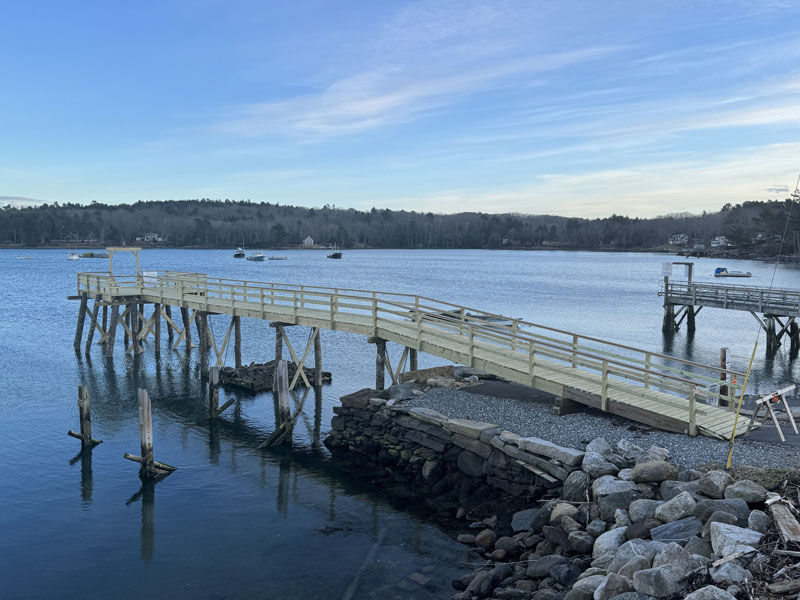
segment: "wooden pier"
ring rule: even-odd
[[[750,312],[766,333],[768,351],[779,347],[784,334],[791,338],[792,349],[797,349],[800,338],[800,329],[795,321],[800,315],[800,291],[774,288],[766,288],[727,284],[696,283],[690,280],[685,282],[673,282],[665,278],[664,290],[660,293],[664,300],[664,310],[663,331],[667,332],[677,330],[685,318],[687,322],[687,330],[692,333],[695,329],[695,317],[703,307]]]
[[[276,360],[281,360],[284,341],[296,366],[301,368],[313,347],[316,367],[321,373],[320,329],[326,329],[360,335],[377,345],[376,387],[382,389],[385,372],[395,384],[409,361],[416,363],[417,352],[424,352],[551,393],[567,402],[575,402],[666,430],[728,439],[733,432],[735,416],[731,410],[741,391],[736,382],[744,381],[743,374],[668,356],[424,297],[397,293],[235,280],[198,274],[167,271],[124,276],[101,273],[78,273],[77,295],[70,298],[81,300],[78,328],[82,328],[91,298],[97,307],[111,306],[111,323],[106,330],[97,319],[91,319],[107,355],[112,355],[117,324],[132,338],[127,352],[139,353],[161,319],[175,332],[174,348],[182,343],[191,348],[190,326],[196,324],[202,351],[212,354],[210,365],[222,366],[231,331],[242,317],[269,321],[276,331]],[[289,326],[307,326],[313,330],[301,359],[283,332]],[[208,319],[219,314],[231,319],[221,346],[209,335]],[[393,366],[386,351],[387,342],[403,346],[402,358]],[[291,383],[313,386],[301,370]],[[167,315],[181,313],[183,327]],[[735,433],[744,433],[747,425],[740,420]],[[722,374],[727,375],[727,389],[719,385]],[[142,308],[152,304],[150,317]],[[82,338],[75,332],[78,349]],[[122,315],[131,316],[131,327]]]

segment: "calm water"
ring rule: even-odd
[[[322,445],[337,397],[374,383],[374,349],[363,338],[325,330],[322,335],[325,369],[333,372],[334,382],[319,394],[295,395],[305,406],[290,450],[261,452],[254,448],[273,430],[274,410],[271,395],[221,394],[221,400],[238,399],[217,425],[205,422],[204,390],[196,375],[195,355],[164,351],[157,362],[151,348],[137,361],[118,350],[112,363],[103,360],[97,348],[88,361],[71,350],[78,304],[64,299],[75,291],[75,272],[106,269],[104,260],[65,261],[65,251],[2,251],[0,265],[4,284],[0,291],[0,368],[3,393],[0,402],[0,438],[3,442],[3,510],[0,514],[0,597],[123,597],[250,598],[342,598],[376,539],[383,539],[373,564],[363,572],[355,598],[429,598],[449,595],[449,580],[460,573],[466,552],[413,506],[405,506],[335,472]],[[693,340],[683,331],[665,342],[660,330],[662,314],[659,287],[663,255],[547,252],[451,251],[349,251],[341,261],[326,260],[324,251],[283,252],[290,260],[255,263],[231,259],[231,251],[152,250],[142,253],[142,268],[195,271],[234,278],[417,293],[699,361],[717,363],[721,345],[731,348],[734,369],[744,369],[759,327],[749,314],[706,309],[699,314]],[[135,389],[146,386],[152,398],[156,458],[180,469],[155,487],[141,488],[136,465],[122,459],[123,452],[139,452]],[[87,458],[78,456],[79,442],[65,435],[77,426],[76,388],[82,383],[91,389],[94,436],[105,441]],[[797,379],[798,366],[783,349],[771,361],[759,350],[753,378],[755,387],[763,390]],[[244,319],[243,356],[245,362],[272,359],[273,333],[266,323]],[[752,285],[770,285],[773,265],[727,260],[725,267],[753,271]],[[778,267],[775,286],[800,288],[800,271]],[[716,262],[697,258],[694,279],[711,281]],[[409,585],[407,575],[424,569],[430,577],[430,590]],[[304,347],[307,331],[289,329],[295,346]],[[220,339],[227,325],[217,316],[211,326]],[[441,360],[421,356],[421,367]]]

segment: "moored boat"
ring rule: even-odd
[[[730,271],[726,268],[722,267],[715,268],[714,277],[752,277],[752,272],[736,271]]]
[[[330,251],[327,256],[327,258],[334,259],[341,259],[342,257],[342,253],[335,244],[330,246]]]
[[[237,247],[233,255],[234,258],[245,258],[245,252],[243,248],[241,247]]]
[[[257,251],[247,256],[246,255],[246,260],[251,261],[264,261],[264,255],[261,251]]]

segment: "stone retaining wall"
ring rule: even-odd
[[[569,448],[565,448],[537,438],[522,438],[493,424],[464,419],[451,419],[433,410],[422,408],[405,408],[381,397],[382,393],[367,389],[341,398],[342,407],[335,407],[331,433],[324,443],[335,456],[346,456],[389,472],[393,478],[417,488],[416,495],[425,500],[439,499],[440,504],[449,508],[460,503],[458,496],[469,497],[471,507],[481,500],[517,500],[525,504],[537,500],[546,494],[554,496],[570,473],[581,468],[585,453]]]

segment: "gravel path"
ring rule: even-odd
[[[611,416],[577,413],[558,417],[552,414],[552,401],[514,398],[484,396],[462,390],[433,388],[423,396],[401,402],[404,406],[425,407],[435,410],[449,417],[467,418],[496,424],[519,435],[540,437],[561,445],[582,449],[594,438],[601,437],[614,444],[621,439],[628,438],[638,445],[646,449],[653,445],[664,447],[670,450],[670,460],[688,467],[712,463],[725,464],[730,443],[703,436],[693,437],[656,430],[628,420]],[[800,447],[737,439],[734,450],[733,465],[772,468],[800,468]],[[508,395],[515,395],[511,388]]]

